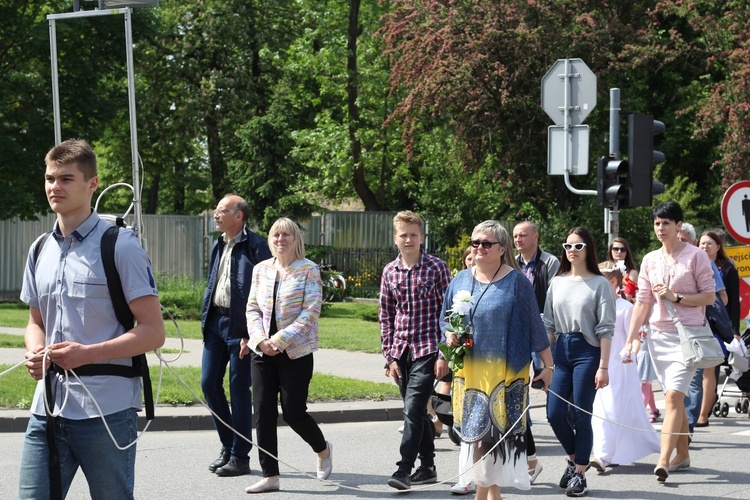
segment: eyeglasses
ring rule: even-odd
[[[624,247],[612,247],[612,251],[615,252],[627,252],[627,249]]]
[[[490,249],[492,246],[501,243],[498,241],[492,242],[484,240],[485,241],[473,240],[470,243],[471,247],[475,248],[479,248],[480,246],[484,249]]]
[[[567,251],[576,250],[574,251],[579,252],[582,250],[587,246],[586,243],[564,243],[563,242],[562,247]]]
[[[220,216],[227,213],[235,213],[239,211],[237,210],[232,210],[225,209],[221,210],[217,210],[213,212],[213,216],[216,217],[216,216]]]

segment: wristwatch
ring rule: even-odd
[[[683,298],[683,295],[681,293],[677,293],[676,295],[676,299],[675,303],[680,303]]]
[[[554,364],[552,365],[547,365],[543,366],[543,369],[548,369],[554,372],[555,370],[555,366]]]

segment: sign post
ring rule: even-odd
[[[541,85],[541,103],[544,110],[557,126],[548,129],[548,175],[564,175],[567,188],[574,194],[595,195],[597,191],[587,190],[578,190],[571,185],[569,177],[572,173],[576,175],[588,174],[588,126],[581,126],[584,120],[596,105],[596,77],[582,59],[558,59],[543,78]]]

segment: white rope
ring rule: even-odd
[[[489,456],[508,436],[518,424],[538,398],[542,391],[538,391],[530,402],[508,430],[482,457],[477,460],[468,468],[448,478],[438,482],[405,490],[385,490],[349,486],[334,481],[321,479],[292,465],[269,452],[261,447],[251,439],[243,435],[229,424],[221,419],[205,402],[169,365],[180,357],[184,349],[184,339],[177,325],[181,346],[178,356],[171,360],[164,360],[159,349],[154,352],[160,361],[157,393],[154,401],[158,403],[163,377],[163,370],[164,366],[187,389],[200,404],[204,407],[222,424],[233,432],[239,437],[268,455],[280,463],[301,474],[322,483],[353,491],[373,493],[404,493],[432,489],[451,482],[470,471]],[[548,392],[574,408],[587,414],[612,424],[637,431],[649,433],[660,433],[656,430],[649,430],[625,425],[594,414],[583,409],[549,389]],[[136,444],[145,433],[151,422],[150,420],[135,440],[123,447],[118,444],[107,424],[106,419],[102,417],[105,428],[115,446],[121,450],[125,450]],[[100,414],[103,412],[93,396],[74,370],[66,370],[66,385],[68,380],[67,372],[70,371],[92,400]],[[45,407],[47,412],[55,416],[59,415],[67,400],[68,391],[59,411],[54,415],[48,407],[45,398]],[[1,373],[0,377],[25,364],[28,360],[24,360],[11,368]],[[29,360],[40,355],[46,358],[50,350],[46,349],[29,358]],[[687,435],[684,433],[674,433],[660,432],[662,434]],[[171,319],[177,324],[172,315],[168,313]],[[736,434],[736,430],[725,434]],[[713,432],[711,434],[724,434]]]

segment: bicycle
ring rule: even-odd
[[[346,285],[346,281],[344,277],[336,271],[336,268],[330,264],[321,264],[320,268],[323,285],[323,298],[324,302],[342,301],[345,295]]]

